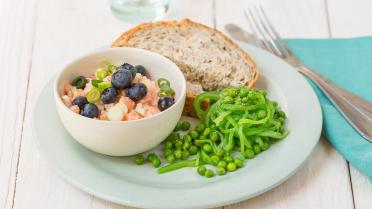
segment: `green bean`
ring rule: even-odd
[[[158,168],[158,173],[161,174],[162,174],[176,170],[187,167],[195,167],[196,165],[196,160],[183,160],[185,161],[180,161],[170,164],[159,169]]]

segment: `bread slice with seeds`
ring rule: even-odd
[[[165,56],[172,60],[180,68],[188,82],[187,87],[187,98],[184,113],[188,115],[195,116],[192,106],[192,102],[198,94],[204,91],[215,90],[219,90],[229,86],[239,86],[244,85],[250,87],[254,85],[258,78],[259,72],[256,64],[250,56],[235,43],[221,32],[199,23],[194,22],[188,19],[184,19],[179,21],[164,21],[145,23],[139,25],[122,34],[112,45],[112,47],[131,47],[140,48],[156,52]]]

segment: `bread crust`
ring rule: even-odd
[[[182,27],[186,26],[191,25],[207,30],[213,33],[216,33],[220,35],[229,43],[237,48],[243,55],[250,66],[252,71],[253,71],[252,76],[253,76],[251,80],[247,85],[248,89],[249,88],[253,87],[258,79],[259,75],[259,71],[257,65],[251,57],[233,41],[221,32],[215,29],[209,27],[203,24],[192,21],[189,19],[183,19],[179,21],[161,21],[145,23],[140,24],[129,30],[121,34],[113,43],[110,47],[122,47],[126,46],[128,42],[137,32],[147,28],[156,26],[171,27]],[[191,94],[187,94],[187,104],[185,105],[184,114],[192,116],[195,116],[195,112],[190,104],[195,99],[197,95]]]

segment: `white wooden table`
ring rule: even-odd
[[[0,207],[20,209],[64,209],[68,208],[97,209],[129,208],[105,201],[80,191],[66,183],[49,168],[34,145],[30,123],[33,110],[33,104],[42,88],[62,64],[85,52],[110,43],[123,31],[127,30],[131,25],[121,22],[112,16],[105,0],[0,0],[0,171]],[[363,209],[372,208],[372,183],[345,161],[328,143],[325,139],[321,139],[312,156],[296,174],[280,186],[258,197],[234,205],[224,206],[228,208],[279,209],[305,208],[312,209]],[[372,1],[368,0],[261,0],[274,24],[284,37],[318,38],[349,37],[372,34]],[[247,24],[243,18],[242,9],[251,1],[241,0],[173,0],[168,19],[190,18],[221,30],[226,23],[233,22],[247,28]]]

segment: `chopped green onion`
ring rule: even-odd
[[[94,79],[92,80],[91,81],[91,82],[94,87],[98,87],[98,84],[104,81]]]
[[[102,68],[98,68],[98,69],[95,74],[97,79],[100,80],[102,80],[110,74],[107,72],[108,71]]]
[[[97,85],[99,86],[97,87],[100,92],[102,92],[106,89],[112,87],[112,86],[111,82],[103,81],[105,82],[101,82]]]
[[[97,88],[93,87],[92,87],[90,91],[87,93],[86,97],[89,103],[95,103],[99,101],[100,100],[100,96],[101,96],[100,92]]]
[[[163,86],[170,86],[170,83],[167,79],[163,78],[159,78],[157,81],[158,86],[161,88]]]
[[[86,85],[87,81],[87,79],[83,76],[79,76],[75,78],[74,78],[71,83],[72,86],[74,86],[79,89],[84,89]]]

